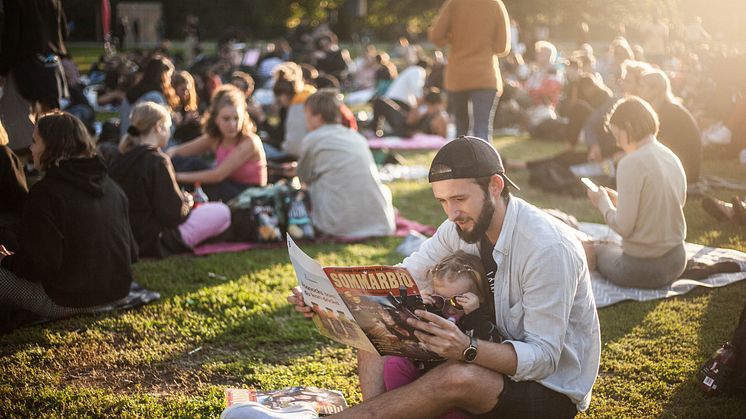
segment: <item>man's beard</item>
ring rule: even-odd
[[[456,224],[457,233],[461,239],[468,243],[475,243],[479,242],[486,232],[492,220],[495,209],[494,203],[493,203],[488,194],[485,193],[483,206],[472,230],[467,232],[467,231],[462,230],[458,224]]]

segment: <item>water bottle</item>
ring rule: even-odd
[[[194,185],[194,192],[192,193],[194,200],[194,208],[196,208],[200,205],[209,202],[209,198],[208,197],[201,187],[201,183],[197,181]]]
[[[303,192],[298,192],[290,204],[288,214],[288,232],[293,238],[298,239],[304,238],[307,239],[314,239],[314,232],[312,224],[303,200],[304,195]]]
[[[732,372],[736,362],[736,358],[735,347],[727,341],[723,346],[716,351],[713,355],[700,369],[697,375],[697,380],[699,388],[708,396],[713,396],[722,392],[722,388],[731,372]]]

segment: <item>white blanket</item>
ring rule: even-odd
[[[592,287],[598,309],[626,300],[646,301],[671,297],[684,294],[697,287],[704,287],[711,288],[725,286],[746,279],[746,272],[712,275],[703,280],[680,279],[666,287],[652,290],[622,287],[609,282],[599,272],[592,272]],[[740,264],[742,270],[746,271],[746,253],[728,249],[707,247],[690,243],[684,243],[688,259],[693,259],[697,262],[709,264],[725,261],[733,261]],[[603,240],[618,243],[621,247],[621,237],[615,232],[605,225],[589,223],[580,223],[580,229],[594,240]]]

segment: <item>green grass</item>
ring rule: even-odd
[[[147,261],[136,264],[136,278],[145,286],[163,293],[161,301],[139,309],[95,316],[83,316],[46,325],[18,330],[0,339],[0,416],[20,417],[215,417],[223,407],[223,389],[232,386],[272,389],[292,385],[314,385],[341,390],[352,405],[361,401],[352,350],[321,337],[309,322],[295,314],[283,299],[296,281],[284,248],[204,257],[176,257],[161,261]],[[746,282],[714,290],[697,290],[678,298],[644,303],[626,302],[600,310],[603,347],[601,367],[588,417],[601,418],[632,417],[737,417],[746,411],[745,401],[726,397],[707,399],[696,390],[693,377],[698,367],[730,334],[746,295]],[[401,239],[387,238],[354,245],[309,245],[304,248],[325,265],[395,263],[401,259],[393,250]],[[701,210],[699,200],[691,200],[686,206],[690,241],[746,251],[746,230],[711,221]],[[405,216],[430,224],[439,224],[444,217],[426,182],[393,182],[395,204]],[[561,198],[528,188],[527,173],[516,171],[510,176],[524,188],[519,194],[540,206],[564,209],[583,220],[600,221],[585,199]],[[504,154],[516,159],[550,154],[558,150],[556,144],[518,138],[501,138],[495,142]],[[734,161],[706,163],[706,172],[744,179],[746,170]],[[433,153],[405,153],[410,164],[427,164]],[[226,278],[210,276],[210,271]]]
[[[145,261],[135,265],[136,279],[147,287],[161,292],[161,301],[135,310],[69,319],[0,336],[0,417],[216,417],[223,409],[223,390],[230,386],[273,389],[291,385],[312,385],[341,390],[352,405],[361,402],[352,350],[321,337],[309,322],[294,313],[284,299],[296,280],[284,248],[204,257],[176,257],[161,261]],[[682,297],[645,303],[627,302],[599,310],[603,343],[601,366],[590,410],[580,417],[606,418],[637,417],[721,418],[744,416],[746,401],[727,397],[707,399],[696,389],[693,377],[700,364],[730,335],[746,296],[746,282],[714,290],[696,290]],[[324,264],[394,264],[402,259],[393,251],[400,239],[386,238],[353,245],[304,245],[304,250]],[[746,229],[712,221],[701,209],[699,199],[692,199],[685,208],[691,242],[746,251]],[[395,204],[406,217],[435,226],[445,219],[426,182],[407,181],[391,183]],[[523,188],[518,195],[539,206],[564,210],[585,221],[602,221],[586,199],[560,197],[529,188],[527,172],[510,172],[510,177]],[[558,144],[505,136],[494,142],[504,155],[516,160],[547,156],[559,150]],[[705,173],[746,180],[746,168],[734,160],[705,162]],[[403,153],[410,164],[428,165],[434,153]],[[95,53],[76,50],[76,61],[90,62]],[[733,192],[716,190],[715,195],[727,199]]]

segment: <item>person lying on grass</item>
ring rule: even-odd
[[[574,231],[525,201],[511,194],[506,187],[515,185],[506,175],[500,156],[489,142],[473,137],[459,137],[439,150],[430,167],[429,178],[434,196],[441,204],[448,218],[420,249],[401,263],[415,276],[421,290],[432,290],[425,272],[443,258],[459,250],[481,256],[488,278],[488,298],[493,298],[497,331],[506,339],[498,343],[468,337],[451,321],[419,309],[416,313],[422,320],[409,320],[423,346],[448,360],[409,384],[385,393],[382,370],[385,360],[372,353],[358,352],[359,375],[364,402],[341,413],[339,417],[436,417],[453,408],[460,408],[474,414],[487,414],[491,417],[526,417],[569,418],[588,408],[600,358],[600,337],[599,322],[591,289],[589,272],[583,248]],[[287,300],[307,317],[314,317],[313,309],[304,304],[301,289],[295,288]]]

